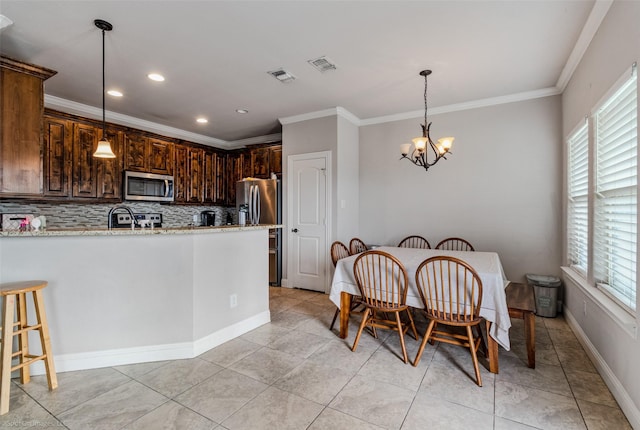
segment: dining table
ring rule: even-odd
[[[479,276],[483,286],[482,301],[479,314],[486,322],[489,369],[492,373],[498,373],[498,344],[507,350],[510,350],[509,329],[511,325],[506,299],[505,289],[509,282],[506,278],[499,256],[496,252],[469,251],[457,251],[380,246],[375,250],[383,251],[397,258],[404,265],[408,278],[408,287],[406,301],[407,305],[414,308],[424,308],[415,279],[416,272],[420,264],[428,258],[436,256],[448,256],[457,258],[466,262],[474,269]],[[348,335],[348,324],[352,297],[360,295],[353,270],[355,261],[359,254],[355,254],[337,261],[330,291],[330,300],[340,308],[340,337],[345,339]]]

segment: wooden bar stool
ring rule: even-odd
[[[6,414],[9,410],[11,375],[12,371],[20,369],[21,384],[27,384],[30,380],[29,365],[38,360],[44,360],[48,384],[50,391],[58,387],[51,348],[42,290],[49,283],[41,280],[33,280],[0,284],[0,295],[3,299],[0,353],[0,415]],[[37,356],[29,354],[28,335],[29,330],[39,330],[42,354]],[[32,292],[37,321],[35,325],[28,325],[26,300],[27,294]],[[18,352],[13,352],[13,336],[18,336]],[[12,357],[19,357],[19,363],[12,367]],[[14,312],[16,317],[14,323]]]

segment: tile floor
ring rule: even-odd
[[[48,392],[44,376],[34,377],[31,383],[24,386],[13,380],[10,413],[0,417],[0,428],[109,430],[114,429],[230,429],[331,429],[507,429],[632,429],[563,318],[537,319],[537,365],[535,370],[527,368],[522,322],[514,319],[511,333],[512,351],[500,350],[500,374],[494,375],[482,368],[483,387],[476,387],[470,357],[465,349],[446,345],[428,345],[418,367],[404,364],[399,358],[400,348],[396,333],[381,333],[379,340],[364,334],[356,353],[350,351],[357,322],[352,320],[349,339],[342,340],[329,327],[335,308],[325,294],[271,287],[272,322],[192,359],[139,364],[58,374],[59,389]],[[410,357],[414,357],[419,343],[411,338],[406,341]]]

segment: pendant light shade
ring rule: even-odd
[[[98,144],[97,148],[93,155],[96,158],[116,158],[116,156],[113,152],[110,143],[107,139],[106,130],[105,105],[105,31],[110,31],[114,28],[109,22],[99,19],[94,20],[94,25],[102,31],[102,112],[103,116],[102,121],[102,137]]]

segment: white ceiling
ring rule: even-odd
[[[101,33],[92,22],[97,18],[109,21],[115,28],[106,34],[106,88],[119,88],[125,96],[118,99],[107,96],[107,121],[131,117],[190,133],[195,141],[227,148],[242,140],[281,132],[278,119],[340,107],[364,122],[392,115],[413,114],[423,111],[423,78],[417,74],[424,68],[434,70],[429,79],[429,108],[472,103],[487,99],[560,92],[599,22],[593,15],[606,13],[609,3],[590,0],[480,1],[52,1],[3,0],[0,12],[15,23],[0,31],[0,54],[55,70],[59,73],[44,83],[49,105],[91,106],[95,114],[101,106]],[[337,70],[320,73],[306,62],[324,55],[336,63]],[[284,85],[265,72],[283,67],[298,78]],[[164,83],[151,82],[145,75],[156,70],[167,77]],[[198,114],[209,118],[209,124],[196,124]],[[237,107],[250,110],[246,115],[235,113]]]

